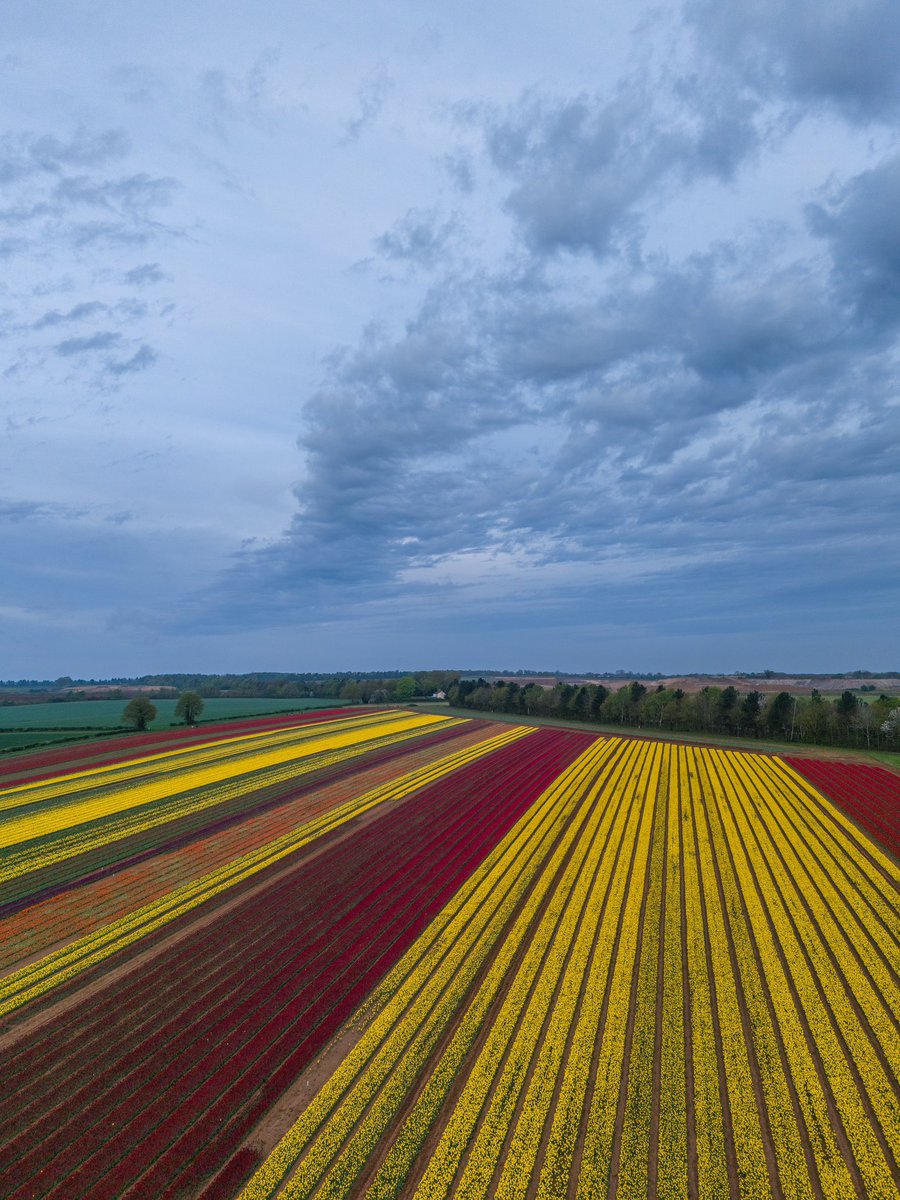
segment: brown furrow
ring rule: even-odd
[[[682,817],[682,802],[686,796],[690,804],[690,794],[682,785],[682,772],[683,768],[681,755],[677,755],[678,771],[680,894],[682,968],[682,994],[684,1022],[685,1068],[685,1114],[687,1129],[688,1200],[700,1200],[696,1126],[696,1106],[694,1080],[692,1011],[688,956],[686,886],[684,863],[684,823]]]

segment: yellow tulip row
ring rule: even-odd
[[[553,1109],[546,1149],[538,1180],[538,1197],[543,1200],[566,1194],[573,1171],[573,1156],[589,1084],[592,1059],[603,1033],[601,1022],[604,997],[616,947],[619,914],[623,912],[629,880],[629,862],[641,816],[641,800],[627,783],[634,770],[639,744],[634,742],[621,761],[619,774],[604,781],[609,793],[608,805],[615,815],[604,867],[606,892],[604,912],[597,925],[595,940],[583,975],[584,989],[578,1001],[568,1054],[560,1069],[559,1091]]]
[[[696,1167],[701,1196],[730,1196],[730,1185],[726,1161],[725,1136],[718,1061],[716,1013],[713,1002],[713,976],[707,961],[707,923],[704,916],[700,852],[698,846],[696,807],[699,786],[694,765],[688,750],[679,746],[677,753],[677,789],[680,802],[683,843],[682,867],[684,876],[688,989],[690,1000],[691,1053],[696,1145]]]
[[[626,784],[635,801],[636,821],[631,827],[630,838],[633,851],[632,872],[622,910],[615,964],[608,987],[606,1021],[602,1029],[592,1095],[587,1097],[584,1139],[580,1164],[577,1164],[577,1200],[605,1195],[608,1187],[625,1049],[634,963],[639,951],[639,926],[650,861],[651,844],[658,800],[661,747],[657,743],[642,744],[637,770]]]
[[[710,810],[714,803],[716,788],[708,776],[706,752],[689,749],[689,772],[693,769],[696,786],[692,793],[697,835],[698,861],[706,908],[706,927],[715,993],[715,1007],[721,1042],[721,1059],[726,1081],[734,1143],[735,1165],[743,1196],[768,1198],[771,1194],[759,1110],[755,1102],[749,1055],[752,1051],[746,1042],[738,996],[740,984],[732,958],[727,909],[721,898],[716,870],[720,863],[720,855],[714,847]]]
[[[430,1076],[423,1096],[412,1113],[373,1185],[372,1196],[394,1196],[413,1163],[456,1077],[484,1023],[485,1016],[503,989],[521,946],[532,936],[538,937],[541,945],[547,945],[546,939],[531,931],[542,904],[551,903],[550,922],[560,915],[561,897],[555,881],[569,854],[578,851],[584,835],[584,822],[592,817],[596,796],[610,774],[620,770],[620,764],[612,760],[611,748],[603,747],[602,756],[607,765],[585,795],[587,779],[562,780],[566,786],[559,798],[570,809],[574,797],[578,802],[562,840],[543,869],[525,908],[505,938],[482,986],[466,1010],[450,1044]],[[483,1051],[479,1061],[486,1067],[486,1077],[490,1077],[489,1051]],[[456,1194],[471,1194],[468,1183],[461,1183]],[[419,1186],[419,1193],[427,1196],[427,1176]],[[437,1189],[444,1190],[444,1181],[438,1180]],[[605,800],[600,811],[606,817]]]
[[[570,962],[562,991],[553,1010],[530,1092],[513,1136],[513,1145],[520,1145],[519,1156],[523,1169],[529,1160],[540,1169],[537,1194],[540,1198],[565,1195],[573,1172],[573,1153],[588,1090],[593,1053],[605,1035],[601,1020],[606,985],[616,947],[616,936],[629,884],[629,862],[641,819],[643,799],[632,786],[636,757],[627,757],[619,777],[608,779],[608,807],[616,816],[603,857],[596,862],[595,896],[577,950]],[[501,1178],[507,1196],[516,1193],[516,1179],[507,1165]],[[549,1125],[543,1162],[538,1165],[537,1154],[542,1132]],[[541,1110],[540,1128],[529,1119],[529,1106],[533,1102]],[[617,959],[615,968],[626,972],[631,968]],[[531,1133],[532,1143],[526,1153],[525,1140]],[[555,1103],[551,1086],[557,1087]]]
[[[781,941],[779,923],[771,920],[764,863],[761,875],[756,876],[742,857],[735,865],[741,894],[747,909],[752,938],[758,948],[764,980],[775,1011],[779,1033],[800,1113],[802,1128],[808,1138],[820,1187],[826,1197],[855,1195],[853,1183],[836,1143],[829,1119],[827,1097],[801,1020],[803,995],[796,997],[791,987],[793,980],[788,964],[794,946]]]
[[[666,858],[668,826],[666,797],[671,748],[666,746],[661,748],[661,775],[652,842],[644,922],[640,947],[636,990],[634,1000],[634,1025],[627,1079],[627,1095],[619,1158],[618,1186],[622,1195],[647,1195],[650,1184],[649,1169],[651,1154],[651,1126],[654,1103],[654,1065],[657,1036],[657,1003],[660,943],[660,925],[663,908],[664,865]]]
[[[148,754],[141,754],[128,759],[0,789],[0,811],[62,798],[111,786],[125,785],[134,780],[140,781],[148,775],[161,776],[170,770],[175,771],[256,750],[261,745],[271,746],[321,736],[323,730],[336,731],[375,724],[397,718],[395,710],[375,713],[363,713],[327,721],[305,722],[285,727],[235,735],[231,737],[181,746]]]
[[[84,799],[4,821],[0,826],[0,848],[10,847],[22,842],[36,839],[130,809],[147,805],[170,797],[174,786],[179,792],[190,791],[232,778],[235,774],[235,764],[229,761],[190,768],[178,773],[174,778],[150,776],[138,787],[114,790],[94,798]],[[316,737],[273,748],[264,748],[241,760],[241,773],[266,770],[281,764],[394,733],[423,727],[444,721],[442,717],[424,714],[380,723],[373,727],[354,727],[334,732],[325,727]]]
[[[722,830],[718,803],[721,796],[721,784],[712,771],[707,751],[689,751],[702,793],[703,822],[709,853],[719,870],[719,897],[708,902],[717,906],[733,948],[733,976],[739,995],[743,997],[747,1024],[741,1028],[739,1012],[730,1027],[720,1018],[721,1042],[757,1069],[758,1087],[744,1076],[744,1095],[727,1079],[732,1100],[732,1126],[738,1174],[743,1188],[743,1166],[749,1158],[756,1175],[752,1176],[752,1194],[767,1196],[773,1193],[781,1180],[791,1181],[791,1195],[811,1197],[811,1186],[805,1162],[803,1143],[793,1110],[772,1013],[767,1005],[768,976],[758,968],[750,927],[744,915],[745,890],[750,882],[736,873],[731,855],[735,848],[726,844]],[[762,1129],[772,1138],[775,1164],[767,1164],[762,1156]],[[746,1150],[741,1135],[749,1121],[752,1138],[750,1155]],[[744,1114],[743,1124],[734,1110],[737,1106]]]
[[[27,843],[3,855],[4,878],[11,879],[106,845],[122,838],[160,826],[188,814],[193,814],[215,806],[249,791],[257,782],[254,766],[250,779],[247,772],[184,794],[180,788],[170,800],[154,804],[149,810],[133,809],[78,827],[70,833],[64,830],[49,840]],[[338,762],[344,762],[369,752],[372,743],[368,740],[351,741],[330,752],[311,750],[305,761],[294,759],[266,771],[263,782],[267,787],[287,780],[298,779],[307,774]],[[422,730],[421,726],[414,724],[395,733],[383,727],[377,739],[380,747],[385,747],[416,737]],[[350,739],[350,732],[342,738]]]
[[[672,747],[669,752],[666,774],[667,791],[666,854],[663,895],[664,905],[662,976],[663,1013],[659,1031],[660,1083],[656,1196],[661,1200],[682,1200],[687,1191],[688,1161],[686,1106],[686,1058],[681,891],[682,885],[681,842],[682,816],[678,793],[672,781],[677,778],[676,748]]]
[[[527,1014],[543,1015],[544,1025],[530,1049],[533,1072],[528,1088],[519,1096],[520,1109],[506,1153],[501,1155],[501,1170],[495,1195],[509,1199],[521,1194],[522,1180],[533,1175],[543,1135],[546,1129],[553,1157],[552,1174],[569,1180],[574,1136],[562,1136],[562,1117],[573,1109],[572,1097],[562,1095],[577,1082],[579,1051],[586,1035],[592,1044],[596,1038],[603,987],[594,982],[602,960],[605,970],[609,962],[601,947],[602,932],[616,923],[625,873],[616,869],[628,839],[628,821],[632,811],[622,789],[611,777],[605,781],[609,799],[599,802],[595,789],[584,797],[584,808],[592,804],[602,820],[589,847],[586,843],[591,831],[587,828],[576,850],[585,852],[582,875],[563,911],[556,939],[572,937],[555,996],[549,995],[547,974],[554,960],[548,957],[542,983],[528,1003]],[[518,1033],[510,1060],[525,1063],[530,1051]],[[587,1080],[585,1076],[577,1102],[580,1112]],[[557,890],[553,907],[558,908],[562,898]],[[619,763],[618,775],[627,769],[627,761]],[[545,1191],[551,1178],[549,1172],[542,1180]],[[486,1122],[478,1137],[484,1142]],[[554,945],[554,959],[562,947]]]
[[[751,771],[745,765],[730,763],[723,766],[722,816],[725,835],[733,845],[742,836],[749,866],[756,876],[769,919],[780,944],[793,986],[806,1020],[811,1046],[820,1061],[835,1110],[851,1147],[852,1160],[867,1195],[891,1195],[891,1174],[868,1111],[894,1143],[894,1154],[900,1149],[900,1118],[893,1089],[850,1001],[844,982],[828,954],[823,937],[838,932],[824,924],[825,906],[815,905],[816,894],[806,870],[809,854],[796,855],[792,840],[766,821],[772,815]],[[819,1172],[826,1195],[846,1195],[853,1185],[832,1134]],[[870,1010],[874,999],[853,963],[856,988],[867,999]],[[820,922],[818,930],[813,923],[807,905]]]
[[[888,1062],[900,1063],[900,1042],[896,979],[900,958],[900,947],[896,938],[891,939],[889,964],[876,951],[867,934],[866,923],[854,918],[854,908],[816,856],[815,847],[807,842],[803,854],[798,853],[796,829],[788,820],[791,797],[788,785],[765,781],[763,790],[753,791],[754,780],[747,780],[736,763],[738,779],[765,819],[765,827],[773,845],[778,845],[785,862],[780,873],[784,897],[806,941],[809,953],[815,958],[822,985],[846,1017],[846,1000],[863,1012],[874,1039]],[[883,1090],[885,1079],[880,1068],[872,1078],[877,1091]],[[858,1025],[854,1017],[850,1026],[856,1038]],[[867,1061],[870,1052],[861,1050]],[[819,928],[815,932],[812,919]]]
[[[537,928],[529,932],[524,956],[484,1043],[418,1189],[423,1199],[436,1200],[449,1194],[484,1197],[499,1166],[505,1138],[513,1120],[529,1068],[540,1049],[548,1051],[538,1060],[523,1107],[524,1127],[520,1136],[517,1128],[497,1194],[505,1196],[521,1184],[522,1172],[530,1174],[546,1118],[567,1035],[603,897],[591,887],[605,837],[611,826],[616,807],[605,800],[598,804],[590,794],[581,801],[585,817],[569,860]],[[576,989],[563,999],[555,997],[565,971]],[[558,1029],[544,1037],[545,1021],[552,1010],[558,1021]],[[612,855],[601,864],[609,873]]]
[[[370,1197],[382,1200],[395,1195],[408,1176],[463,1064],[467,1058],[491,1008],[495,1004],[524,938],[550,893],[549,889],[572,846],[583,818],[574,816],[582,806],[582,798],[588,790],[592,800],[610,770],[616,769],[614,759],[617,747],[609,743],[596,743],[544,795],[554,804],[557,817],[565,816],[565,826],[556,821],[542,848],[544,856],[553,846],[553,853],[543,864],[531,894],[499,948],[482,985],[467,1006],[448,1046],[429,1075],[424,1091],[393,1145],[370,1190]],[[557,835],[563,840],[554,846]]]
[[[385,1130],[390,1126],[425,1062],[485,963],[490,967],[402,1126],[369,1191],[372,1196],[391,1196],[404,1181],[513,961],[520,939],[533,921],[576,835],[571,818],[584,790],[615,756],[615,743],[598,741],[568,767],[527,811],[385,980],[364,1015],[371,1019],[361,1038],[244,1190],[241,1200],[255,1200],[275,1194],[288,1173],[295,1168],[283,1194],[297,1199],[324,1185],[323,1195],[343,1195]]]
[[[373,1184],[372,1195],[392,1196],[408,1174],[456,1077],[501,990],[513,964],[524,935],[532,925],[575,838],[582,819],[573,819],[574,805],[589,780],[611,756],[611,748],[599,744],[585,754],[544,795],[552,801],[557,813],[563,809],[570,818],[563,827],[553,820],[554,832],[561,833],[561,842],[554,847],[550,838],[537,848],[542,866],[534,887],[501,944],[480,987],[465,1009],[448,1047],[440,1057],[417,1104],[406,1121],[398,1139]],[[330,1173],[326,1196],[346,1195],[346,1186],[352,1182],[378,1138],[383,1134],[415,1079],[406,1060],[403,1071],[391,1078],[381,1097],[366,1130],[353,1139],[337,1163],[342,1171]],[[459,1007],[464,993],[456,989],[451,1004],[443,1005],[442,1029]],[[483,901],[489,918],[496,901],[488,892]],[[503,923],[510,919],[512,903],[504,905]],[[478,957],[484,961],[484,947],[478,946]],[[513,901],[523,893],[517,883]],[[416,1066],[419,1071],[425,1056],[419,1056]],[[289,1187],[286,1195],[293,1198],[296,1193]],[[334,1189],[338,1181],[345,1186]]]
[[[315,839],[379,804],[400,798],[531,732],[526,727],[512,727],[496,737],[458,751],[369,791],[317,817],[259,849],[241,856],[225,866],[175,890],[65,947],[58,950],[6,977],[0,983],[0,1016],[5,1015],[175,919],[294,852]]]
[[[860,851],[857,830],[849,837],[838,823],[831,821],[822,810],[825,806],[837,814],[833,806],[821,796],[821,805],[811,802],[804,786],[793,771],[775,760],[763,760],[760,765],[766,788],[778,796],[777,808],[786,837],[790,842],[799,840],[805,849],[803,860],[828,886],[844,936],[857,950],[875,979],[895,1021],[900,1019],[900,996],[895,983],[900,964],[900,952],[896,931],[900,923],[900,872],[884,858],[885,876],[875,870]],[[883,857],[873,843],[868,843],[878,863]]]
[[[776,1180],[770,1181],[774,1191],[779,1179],[790,1181],[789,1194],[803,1200],[811,1200],[813,1193],[806,1162],[801,1132],[794,1113],[778,1037],[777,1017],[767,1002],[768,975],[759,971],[751,930],[743,911],[748,881],[735,870],[736,849],[725,840],[720,806],[723,784],[711,769],[712,763],[706,751],[696,757],[698,772],[702,780],[712,852],[719,868],[723,901],[722,908],[734,947],[739,986],[746,1007],[751,1033],[745,1029],[740,1037],[748,1055],[753,1057],[759,1074],[759,1094],[755,1098],[752,1090],[737,1101],[748,1107],[756,1107],[761,1125],[765,1125],[773,1142]],[[757,1178],[756,1183],[763,1196],[771,1194],[768,1187]]]

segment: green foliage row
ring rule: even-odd
[[[739,692],[736,688],[707,686],[695,693],[632,681],[612,691],[602,684],[573,685],[560,683],[551,689],[532,684],[521,687],[514,681],[489,682],[482,680],[460,680],[448,690],[449,704],[484,711],[546,717],[633,728],[760,738],[765,737],[810,744],[847,746],[877,750],[900,749],[900,699],[882,695],[864,704],[848,689],[832,702],[814,690],[809,696],[795,696],[785,691],[769,695],[757,691]]]

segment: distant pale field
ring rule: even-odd
[[[122,716],[129,699],[94,700],[8,706],[0,706],[0,748],[11,743],[2,741],[5,731],[19,731],[28,729],[71,730],[98,728],[114,728],[125,724]],[[331,699],[219,699],[205,699],[201,720],[224,719],[246,715],[254,716],[287,711],[297,711],[334,706],[338,701]],[[153,729],[165,728],[175,720],[176,698],[151,700],[157,710],[157,717],[149,727]]]

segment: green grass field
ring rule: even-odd
[[[9,706],[0,706],[0,748],[11,743],[1,741],[6,736],[21,736],[21,731],[34,731],[47,732],[46,740],[50,740],[50,731],[62,731],[61,736],[70,736],[80,730],[115,729],[125,725],[122,715],[128,701],[123,699],[109,699]],[[253,716],[336,706],[341,702],[333,699],[268,700],[264,699],[216,699],[205,699],[201,720],[202,724],[212,720],[224,720],[244,716]],[[152,700],[158,715],[149,728],[158,730],[166,728],[174,722],[177,699]]]
[[[37,732],[17,731],[9,732],[0,730],[0,751],[22,749],[35,746],[70,740],[78,737],[77,731],[65,733],[50,731]]]

